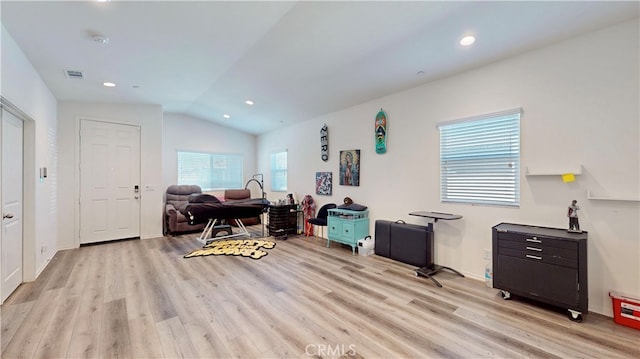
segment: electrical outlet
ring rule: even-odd
[[[484,259],[486,260],[490,260],[491,258],[491,250],[489,249],[484,249]]]

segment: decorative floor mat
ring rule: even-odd
[[[185,255],[184,258],[188,258],[195,257],[213,255],[230,255],[247,257],[255,259],[259,259],[267,255],[269,253],[264,249],[271,249],[275,247],[276,243],[272,241],[247,239],[245,240],[222,240],[214,241],[200,249],[197,249]]]

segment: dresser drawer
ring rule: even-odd
[[[558,257],[566,259],[577,260],[578,256],[577,245],[575,242],[569,242],[567,247],[572,247],[570,248],[566,248],[554,246],[550,246],[547,242],[542,244],[520,241],[504,240],[498,239],[498,250],[500,254],[502,249],[508,249],[520,251],[531,254],[541,256],[549,256]]]
[[[354,223],[352,222],[343,222],[342,225],[342,230],[341,234],[343,238],[348,239],[354,239]]]
[[[552,255],[529,251],[525,251],[508,248],[498,248],[498,256],[508,256],[530,261],[535,262],[557,265],[570,268],[578,268],[578,263],[577,259],[570,259]]]
[[[577,245],[575,241],[565,240],[557,238],[521,233],[516,233],[508,232],[506,233],[498,233],[498,242],[505,241],[512,241],[521,243],[526,246],[548,247],[561,248],[576,251],[577,249]]]
[[[341,234],[341,222],[331,219],[329,219],[328,224],[328,234],[335,236],[337,236]]]
[[[575,269],[543,263],[538,263],[534,264],[529,261],[513,257],[503,256],[499,256],[495,270],[496,271],[510,274],[494,278],[494,284],[499,288],[505,288],[537,300],[545,298],[556,303],[563,303],[571,307],[578,307],[579,293],[579,287],[578,280]]]

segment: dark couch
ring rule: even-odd
[[[203,194],[200,187],[196,185],[172,185],[167,188],[165,195],[164,228],[165,234],[174,234],[188,232],[200,231],[204,228],[205,224],[201,223],[193,225],[189,224],[186,217],[180,212],[180,209],[187,205],[191,196]]]

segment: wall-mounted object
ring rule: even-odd
[[[321,159],[326,162],[327,162],[329,158],[328,153],[328,128],[326,124],[324,124],[324,125],[321,129],[320,133],[321,135],[320,140],[321,138]]]
[[[340,160],[339,167],[340,185],[353,186],[359,186],[360,158],[360,150],[345,150],[340,152]]]
[[[587,199],[592,200],[616,201],[625,201],[636,202],[640,202],[640,198],[636,197],[635,198],[624,196],[609,197],[599,196],[594,196],[589,189],[588,191],[587,189]]]
[[[561,168],[555,167],[551,169],[545,168],[530,168],[528,165],[525,169],[525,176],[560,176],[572,174],[574,176],[578,175],[582,175],[583,170],[583,166],[581,164],[576,166],[572,166]]]
[[[332,172],[316,172],[315,181],[316,179],[316,187],[315,185],[317,195],[325,195],[330,196],[332,193]]]
[[[380,109],[376,116],[375,121],[375,145],[376,153],[380,154],[384,154],[387,150],[386,146],[387,132],[387,116],[383,109]]]
[[[40,167],[39,171],[40,173],[40,179],[48,178],[47,177],[47,167]]]

